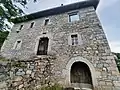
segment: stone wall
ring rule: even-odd
[[[55,54],[61,54],[65,52],[67,52],[72,55],[71,51],[64,51],[63,49],[58,49],[65,46],[66,47],[71,50],[73,50],[71,45],[69,45],[69,40],[70,35],[74,33],[78,33],[81,39],[81,41],[79,45],[78,45],[76,49],[79,47],[81,49],[85,47],[95,41],[95,42],[99,44],[100,40],[97,40],[97,38],[101,38],[102,39],[105,38],[103,42],[107,43],[107,41],[105,37],[104,36],[104,32],[103,32],[100,24],[94,9],[93,7],[87,7],[89,8],[84,8],[79,10],[75,10],[68,12],[60,14],[47,17],[48,18],[50,19],[50,23],[48,25],[44,26],[44,21],[46,17],[41,18],[26,22],[15,24],[13,28],[6,41],[5,41],[1,50],[3,56],[7,58],[18,58],[18,60],[26,60],[35,55],[36,55],[37,51],[37,45],[40,38],[41,37],[48,37],[49,39],[48,55]],[[78,11],[80,18],[80,20],[75,22],[69,22],[69,13],[74,12],[75,12]],[[14,46],[17,40],[22,40],[22,44],[20,49],[15,51]],[[18,33],[15,31],[18,31],[20,27],[20,25],[24,25],[22,30]],[[32,29],[30,26],[31,22],[35,22],[35,23]],[[59,50],[63,51],[58,53]],[[82,53],[81,51],[78,52]],[[109,48],[109,46],[106,47]],[[45,33],[47,34],[44,34]],[[100,37],[97,37],[98,36]],[[102,37],[103,35],[103,38]]]
[[[38,57],[36,56],[28,60],[23,61],[15,60],[7,60],[3,58],[0,59],[0,90],[40,90],[41,87],[52,86],[56,84],[58,84],[62,86],[60,87],[65,87],[67,88],[63,90],[69,90],[69,88],[67,87],[73,88],[72,85],[67,86],[60,82],[63,81],[65,81],[65,79],[63,80],[62,79],[63,76],[59,76],[59,71],[55,71],[56,67],[54,64],[54,63],[57,59],[56,56],[47,56]],[[102,71],[92,72],[97,75],[98,83],[99,85],[95,87],[94,86],[94,90],[119,90],[120,88],[120,77],[114,74],[111,74],[103,68]],[[57,90],[56,88],[55,90]]]
[[[54,65],[53,63],[55,59],[56,61],[56,58],[52,56],[46,56],[48,57],[44,56],[46,57],[35,57],[32,59],[28,61],[21,61],[11,60],[13,61],[2,59],[4,60],[0,62],[1,63],[0,66],[1,66],[0,69],[0,90],[34,90],[40,88],[42,86],[52,86],[57,82],[55,77],[54,76],[55,74],[54,69]]]

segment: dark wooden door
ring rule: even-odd
[[[41,38],[39,41],[38,49],[37,54],[38,55],[47,55],[48,48],[48,44],[49,40],[48,38]]]
[[[88,66],[84,63],[80,62],[77,62],[73,64],[71,68],[71,83],[79,83],[92,84],[92,80],[90,71]]]

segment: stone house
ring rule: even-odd
[[[96,13],[96,9],[98,5],[99,1],[97,0],[87,0],[89,1],[84,1],[71,4],[50,9],[38,12],[28,15],[14,19],[13,21],[15,24],[12,29],[12,30],[7,39],[4,43],[1,52],[3,56],[9,59],[17,58],[19,60],[29,60],[31,57],[38,56],[36,57],[54,56],[57,58],[54,62],[53,64],[55,65],[54,69],[56,80],[59,83],[66,87],[74,87],[75,89],[82,90],[120,90],[120,79],[119,72],[117,68],[116,63],[112,54],[102,27]]]

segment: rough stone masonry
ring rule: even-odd
[[[12,30],[3,45],[1,52],[2,56],[10,60],[12,64],[8,74],[10,76],[10,80],[6,80],[12,83],[8,88],[17,89],[22,89],[28,86],[32,85],[35,87],[41,86],[46,83],[52,85],[56,83],[60,84],[64,87],[71,87],[78,90],[120,90],[120,74],[117,68],[116,63],[114,57],[111,52],[109,45],[100,22],[96,14],[96,9],[99,2],[98,0],[89,0],[87,1],[79,2],[68,5],[63,5],[59,7],[38,12],[28,15],[14,19],[13,21],[15,24],[12,29]],[[1,81],[4,87],[3,88],[7,85],[6,82]],[[47,71],[44,70],[47,68]]]

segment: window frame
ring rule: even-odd
[[[47,37],[41,37],[39,40],[37,50],[37,55],[47,55],[48,54],[49,42],[49,38]],[[41,42],[43,38],[43,40],[46,39],[43,44],[42,42]],[[45,49],[42,50],[39,50],[41,47]],[[44,43],[46,45],[47,42],[47,46],[45,46],[44,47]],[[40,46],[41,44],[42,46]]]
[[[39,57],[40,56],[41,58],[41,55],[37,55],[37,53],[39,42],[40,38],[47,37],[49,39],[48,48],[47,54],[48,56],[51,52],[51,44],[52,46],[51,40],[53,37],[50,33],[42,34],[41,32],[41,35],[36,37],[35,41],[36,43],[34,49],[34,54],[38,56]]]
[[[50,21],[50,19],[49,18],[45,18],[44,22],[44,26],[49,25]],[[48,20],[47,23],[46,25],[46,20]]]
[[[16,30],[16,33],[18,33],[23,29],[24,25],[22,23],[19,28],[19,29]]]
[[[22,30],[24,25],[22,24],[21,26],[20,24],[19,31]]]
[[[35,23],[36,22],[31,22],[30,24],[30,28],[33,28]]]
[[[78,45],[78,39],[79,41],[78,36],[77,34],[73,34],[72,33],[71,38],[72,45]]]
[[[70,33],[68,37],[68,45],[73,46],[77,46],[82,45],[83,44],[82,35],[77,32],[73,33]],[[72,42],[72,37],[71,36],[73,35],[77,35],[78,40],[78,44],[74,45],[76,44],[73,45]]]
[[[13,48],[15,50],[19,50],[20,49],[22,44],[22,39],[21,41],[20,39],[16,41]],[[17,47],[18,45],[19,44],[19,47]],[[18,43],[19,41],[20,43]]]
[[[81,20],[80,19],[80,16],[78,11],[74,11],[76,12],[72,12],[68,13],[68,22],[72,22],[70,23],[77,21]],[[76,20],[72,21],[71,20],[70,16],[74,16],[72,15],[77,15],[79,19],[80,20]]]

